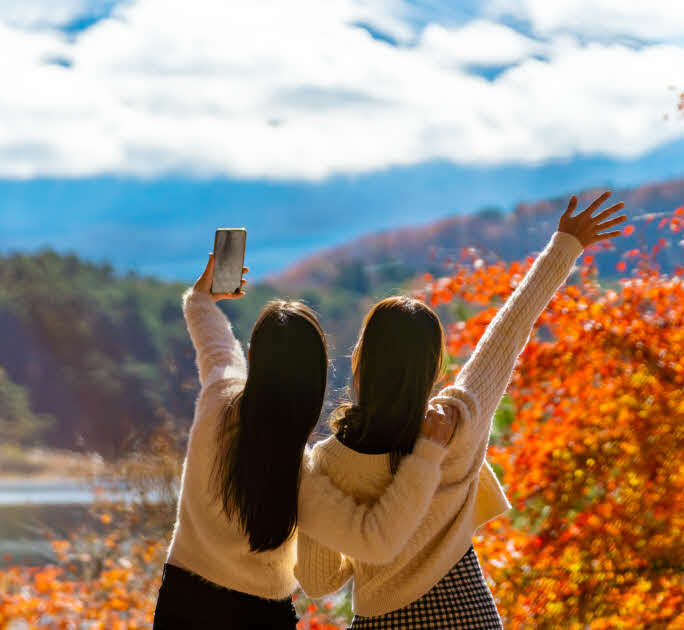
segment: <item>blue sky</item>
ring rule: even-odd
[[[310,0],[231,2],[220,0],[22,0],[0,0],[0,56],[7,89],[0,96],[0,176],[26,178],[40,175],[73,176],[120,173],[150,176],[166,173],[317,180],[333,174],[358,173],[440,159],[471,165],[532,164],[582,154],[634,157],[684,135],[684,125],[662,117],[674,108],[676,91],[684,88],[684,2],[667,0],[650,4],[639,0],[547,0],[465,2],[385,0]]]
[[[246,2],[203,0],[0,0],[0,61],[5,89],[0,92],[0,250],[31,250],[47,245],[161,277],[191,279],[203,260],[216,226],[246,225],[254,278],[283,267],[321,246],[335,245],[364,232],[420,223],[493,203],[509,211],[518,201],[568,194],[583,186],[627,186],[684,175],[684,119],[676,109],[684,83],[684,3],[679,0],[555,0],[408,1],[404,0],[253,0]]]

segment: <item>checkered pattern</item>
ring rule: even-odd
[[[491,592],[483,576],[476,552],[472,545],[460,561],[429,591],[417,600],[402,608],[380,616],[372,617],[355,616],[348,630],[416,630],[420,629],[441,630],[451,629],[460,630],[504,630]]]

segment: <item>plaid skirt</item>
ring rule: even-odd
[[[472,545],[463,557],[435,586],[417,600],[400,609],[379,616],[371,617],[355,616],[348,630],[416,630],[420,629],[443,630],[449,629],[468,630],[504,630],[491,592],[483,576],[476,552]]]

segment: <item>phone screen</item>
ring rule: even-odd
[[[216,230],[214,248],[215,261],[212,288],[212,293],[227,293],[238,292],[241,287],[242,271],[244,264],[244,258],[246,242],[246,230],[242,228],[231,229],[221,228]]]

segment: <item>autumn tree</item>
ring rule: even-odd
[[[632,222],[647,224],[654,220],[674,238],[661,238],[650,248],[628,250],[617,265],[617,281],[600,283],[594,261],[605,250],[615,248],[610,240],[587,247],[574,270],[537,321],[528,344],[518,359],[505,402],[515,410],[507,422],[497,422],[487,457],[500,476],[514,508],[479,531],[474,542],[506,628],[603,629],[623,628],[684,629],[684,538],[683,534],[684,446],[684,267],[677,266],[671,275],[661,274],[657,259],[663,249],[682,251],[677,233],[684,225],[684,206],[665,216],[643,215]],[[499,260],[485,260],[476,249],[466,248],[444,278],[426,278],[426,289],[420,296],[434,306],[444,304],[479,309],[473,317],[448,325],[448,343],[456,374],[501,305],[521,280],[534,259],[507,264]],[[623,227],[623,234],[635,233],[635,225]]]

